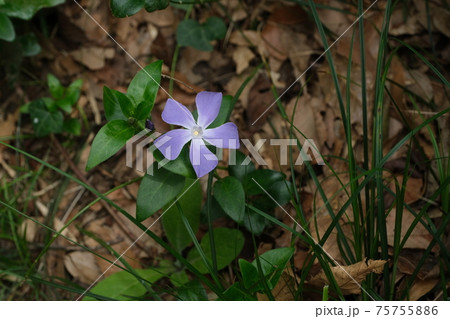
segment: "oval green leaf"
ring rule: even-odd
[[[116,120],[109,122],[99,130],[93,141],[87,164],[86,170],[90,170],[90,169],[106,160],[112,156],[123,147],[130,138],[134,135],[134,129],[127,121],[119,120]]]
[[[100,281],[89,291],[95,294],[117,300],[125,301],[134,299],[143,296],[147,291],[143,284],[141,283],[141,279],[137,279],[134,275],[126,271],[119,271]],[[164,277],[166,273],[170,271],[169,269],[160,269],[156,270],[150,269],[135,269],[134,271],[143,279],[144,279],[150,283],[153,283]],[[93,301],[97,299],[89,296],[85,296],[82,301]]]
[[[285,175],[281,172],[267,169],[260,169],[252,172],[246,175],[243,180],[243,184],[246,195],[250,195],[265,194],[265,191],[271,187],[275,182],[280,181],[285,179]]]
[[[243,163],[247,157],[246,155],[239,151],[236,151],[236,160],[235,164],[229,164],[228,169],[230,175],[235,177],[242,182],[243,181],[245,176],[250,173],[254,171],[255,171],[255,165],[250,160],[248,164],[243,164]]]
[[[140,108],[144,108],[147,114],[143,118],[148,117],[152,109],[153,109],[157,93],[160,86],[162,63],[161,59],[148,65],[145,68],[138,72],[132,80],[128,88],[127,92],[127,96],[133,101],[134,101],[134,105],[140,105]]]
[[[216,228],[214,231],[214,237],[218,270],[222,269],[231,263],[240,253],[244,245],[245,240],[243,235],[238,229],[220,228]],[[187,260],[203,274],[209,273],[199,253],[195,247],[188,252]],[[210,239],[207,232],[202,239],[200,245],[208,261],[212,264]]]
[[[123,18],[134,15],[135,14],[144,7],[145,0],[111,0],[110,2],[112,14],[116,17]]]
[[[14,40],[15,38],[15,31],[12,23],[8,16],[0,12],[0,39],[10,42]]]
[[[196,233],[199,227],[202,198],[202,189],[198,180],[190,179],[186,179],[185,185],[182,191],[179,193],[184,195],[176,199],[181,207],[183,214],[187,219],[194,233]],[[192,242],[188,232],[183,222],[178,209],[176,205],[173,205],[165,212],[162,218],[162,222],[165,233],[170,243],[174,246],[177,251],[182,251],[186,246]]]
[[[214,185],[214,196],[219,204],[228,216],[240,224],[244,219],[245,207],[245,194],[242,185],[238,179],[232,176],[228,176],[218,181]]]
[[[157,211],[162,208],[177,196],[181,191],[185,183],[185,179],[183,176],[175,174],[163,168],[157,168],[158,164],[156,162],[152,164],[153,166],[152,175],[145,175],[140,185],[137,198],[136,217],[139,222],[143,221],[152,215]]]

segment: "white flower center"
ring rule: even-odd
[[[203,129],[199,126],[194,126],[191,130],[191,134],[193,138],[201,138],[203,134]]]

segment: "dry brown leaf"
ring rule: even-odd
[[[361,282],[365,279],[368,274],[373,273],[379,274],[382,273],[384,264],[388,261],[382,260],[372,260],[368,259],[348,266],[339,266],[331,267],[331,270],[338,285],[341,289],[344,295],[353,294],[359,294],[361,291],[360,286]],[[310,279],[308,283],[315,286],[322,287],[329,284],[328,280],[323,270],[321,270],[319,274]]]
[[[105,59],[112,59],[115,54],[115,50],[112,48],[90,47],[81,47],[80,49],[76,50],[70,52],[71,56],[78,62],[84,65],[92,70],[97,70],[102,69],[105,65]]]
[[[408,72],[405,72],[405,83],[407,88],[412,92],[416,94],[426,101],[430,101],[434,96],[433,87],[429,78],[424,71],[417,69],[413,70],[409,70]]]
[[[310,224],[311,234],[316,241],[320,241],[330,225],[333,221],[333,219],[330,215],[322,198],[316,190],[317,188],[315,184],[311,181],[310,183],[311,191],[314,195],[314,200],[312,204],[312,209],[313,217],[310,218]],[[339,174],[340,181],[338,181],[336,177],[332,176],[324,179],[321,183],[322,188],[325,194],[331,208],[336,214],[349,198],[347,194],[351,190],[347,186],[347,193],[340,183],[348,185],[349,178],[347,174]],[[322,248],[329,253],[333,258],[339,262],[343,261],[338,244],[338,233],[335,226],[327,239]],[[339,221],[340,226],[344,235],[348,241],[352,241],[354,237],[352,231],[353,215],[353,211],[351,207],[348,207]],[[335,166],[336,171],[341,172],[347,170],[347,167],[341,167]]]
[[[89,252],[80,251],[76,251],[71,253],[64,256],[64,265],[68,272],[77,280],[83,283],[89,284],[95,281],[101,274],[101,272],[96,262],[95,258],[93,254]]]
[[[321,103],[321,100],[308,94],[304,94],[297,100],[297,98],[293,98],[286,106],[286,111],[288,118],[292,118],[293,113],[295,112],[293,120],[293,125],[303,134],[308,138],[314,140],[320,151],[321,147],[321,141],[319,141],[317,137],[316,112],[314,109],[316,105]],[[306,139],[302,135],[298,134],[299,141],[302,145]]]
[[[411,9],[415,6],[409,6],[410,12],[408,12],[407,19],[405,19],[405,14],[404,10],[401,6],[397,6],[393,12],[390,19],[390,23],[389,34],[396,36],[405,35],[414,35],[419,33],[424,29],[421,25],[418,20],[417,14],[415,14]]]
[[[399,255],[398,260],[398,270],[402,273],[408,275],[412,275],[416,270],[424,254],[424,250],[412,249],[402,249]],[[439,275],[438,258],[430,254],[428,256],[417,274],[417,279],[423,280],[431,278],[435,278]],[[394,252],[390,252],[391,256]]]
[[[434,288],[439,281],[438,277],[435,279],[431,279],[421,280],[417,278],[414,282],[409,291],[409,300],[412,301],[416,301],[429,292]]]
[[[227,94],[229,94],[234,95],[238,90],[241,86],[243,82],[251,74],[251,70],[248,70],[239,75],[233,76],[229,82],[225,85],[225,87]],[[248,98],[250,90],[256,80],[256,77],[253,77],[249,83],[244,89],[239,97],[239,101],[242,105],[245,109],[246,108],[248,104],[249,98]]]
[[[433,237],[419,221],[415,227],[411,234],[406,241],[404,248],[417,249],[427,249]],[[386,218],[386,226],[388,243],[391,247],[394,244],[395,226],[396,213],[394,208],[389,214]],[[402,216],[402,220],[401,233],[400,238],[403,239],[407,231],[413,222],[415,217],[408,209],[404,208]],[[435,245],[432,250],[434,252],[438,251],[439,247]]]
[[[1,112],[0,115],[0,137],[12,136],[14,134],[16,126],[15,124],[18,118],[19,114],[19,109],[18,107],[16,113],[11,113],[7,115],[5,119],[3,120]],[[0,150],[5,147],[2,145],[0,145]]]
[[[241,74],[249,65],[251,61],[255,56],[253,52],[247,47],[243,46],[238,46],[233,52],[232,56],[234,61],[236,64],[236,72],[237,74]]]
[[[142,10],[138,13],[142,15],[142,18],[158,27],[171,27],[174,25],[175,21],[175,17],[172,6],[168,6],[166,9],[162,10],[158,10],[151,12],[149,12]]]
[[[409,204],[413,203],[422,198],[425,190],[424,187],[423,179],[419,178],[409,177],[406,183],[405,188],[406,186],[404,201],[405,203]],[[398,185],[397,187],[402,187],[403,178],[402,174],[395,177],[396,181],[392,180],[388,187],[395,193],[396,191],[396,184]]]
[[[303,250],[296,250],[295,254],[294,255],[294,264],[296,268],[297,269],[301,270],[305,264],[310,258],[311,255],[309,251]]]
[[[294,278],[292,275],[290,270],[285,270],[282,274],[278,282],[275,287],[271,291],[275,301],[294,301],[294,297],[296,289],[296,283]],[[269,301],[267,294],[257,293],[258,301]]]
[[[248,46],[253,45],[259,47],[259,46],[262,42],[260,35],[258,32],[251,30],[245,30],[241,32],[237,30],[231,34],[230,39],[230,43],[233,44],[243,46]]]
[[[29,219],[25,219],[20,225],[18,228],[18,235],[21,237],[25,236],[26,241],[31,243],[32,242],[33,242],[35,238],[37,233],[41,226],[36,223],[36,222]],[[40,222],[44,222],[44,218],[40,216],[39,215],[36,219]]]
[[[282,41],[284,29],[277,24],[269,21],[262,30],[261,35],[268,53],[275,58],[279,60],[283,60],[287,59],[287,55],[288,49],[284,45]]]
[[[249,129],[257,131],[265,123],[265,119],[274,111],[274,107],[269,107],[274,99],[273,94],[270,89],[271,87],[271,82],[265,75],[261,74],[257,78],[255,84],[251,87],[248,98],[248,103],[246,113],[250,123],[255,123]]]
[[[425,29],[428,29],[428,23],[431,22],[434,28],[432,29],[437,29],[441,32],[448,37],[450,37],[450,11],[444,6],[438,3],[430,2],[429,5],[429,10],[427,10],[425,2],[420,0],[414,0],[414,5],[418,13],[417,15],[419,21]],[[428,21],[428,13],[429,11],[429,16],[433,18]]]
[[[199,62],[204,61],[209,61],[211,57],[212,52],[203,51],[199,51],[193,48],[189,47],[184,47],[181,52],[179,60],[177,64],[177,68],[179,72],[184,74],[190,83],[196,84],[202,81],[203,77],[195,72],[194,68]]]
[[[349,16],[350,15],[343,13],[349,9],[346,7],[345,3],[337,0],[332,0],[328,1],[327,5],[340,10],[330,10],[326,8],[322,9],[318,8],[317,11],[321,21],[325,26],[335,34],[341,35],[347,29],[349,25],[353,22],[354,18]]]

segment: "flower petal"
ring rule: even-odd
[[[198,125],[204,129],[208,127],[216,118],[219,112],[222,100],[222,93],[212,92],[208,92],[204,91],[197,94],[196,99],[196,103],[198,111],[198,122],[197,120]]]
[[[190,150],[190,160],[192,164],[198,178],[199,178],[207,174],[211,171],[217,166],[218,162],[217,158],[206,146],[202,139],[192,139]]]
[[[155,147],[164,155],[167,159],[172,160],[176,159],[179,155],[184,145],[190,141],[192,137],[190,131],[185,129],[175,129],[164,134],[157,138],[154,142]]]
[[[162,113],[162,119],[167,123],[174,125],[179,125],[184,127],[190,129],[196,125],[195,121],[191,113],[185,106],[178,102],[172,99],[168,99],[166,103],[165,107]]]
[[[238,149],[240,147],[239,140],[238,130],[236,125],[232,122],[228,122],[218,127],[205,130],[203,134],[203,139],[209,143],[217,147],[222,148]]]

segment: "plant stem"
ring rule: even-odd
[[[211,195],[212,188],[213,172],[211,171],[208,176],[207,193],[207,212],[208,230],[210,240],[211,250],[211,254],[213,269],[217,275],[218,269],[217,265],[216,250],[214,236],[214,232],[213,230],[211,216],[211,207],[212,193]]]

